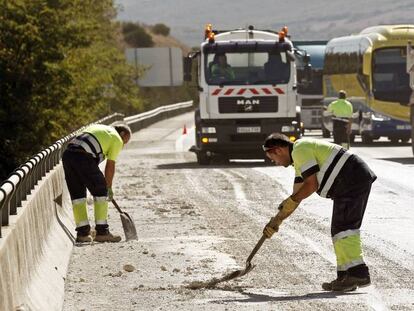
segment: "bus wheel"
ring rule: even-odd
[[[200,152],[198,153],[197,154],[197,163],[200,165],[209,165],[211,160],[211,156],[210,158],[206,153]]]

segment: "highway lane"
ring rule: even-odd
[[[254,259],[257,267],[244,278],[219,285],[216,289],[202,290],[191,290],[185,287],[193,281],[205,281],[241,267],[260,236],[263,227],[275,212],[277,204],[290,193],[294,170],[266,165],[262,162],[232,162],[227,165],[198,166],[194,154],[187,152],[194,140],[193,114],[189,113],[158,123],[133,135],[131,142],[121,154],[114,183],[115,195],[121,206],[135,219],[140,241],[115,244],[94,244],[74,248],[66,283],[65,310],[339,310],[414,310],[414,243],[411,237],[414,236],[414,161],[410,156],[411,148],[407,145],[390,145],[384,141],[367,147],[357,142],[351,149],[362,156],[380,177],[374,185],[362,230],[366,259],[371,268],[373,283],[371,287],[344,294],[322,292],[319,286],[322,282],[333,278],[335,274],[335,260],[329,234],[331,202],[314,195],[304,202],[290,219],[283,224],[279,233],[265,243]],[[111,209],[109,222],[114,231],[122,232],[119,216]],[[135,266],[134,272],[127,272],[122,268],[126,263]],[[188,134],[182,135],[184,123]],[[321,139],[317,132],[311,134]]]

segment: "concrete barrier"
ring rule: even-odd
[[[34,163],[28,162],[20,168],[6,181],[0,187],[0,245],[0,311],[25,310],[35,310],[50,311],[62,309],[64,298],[64,282],[70,257],[74,243],[75,225],[73,221],[70,198],[66,186],[63,169],[61,162],[52,168],[54,164],[50,165],[50,172],[46,161],[50,161],[48,154],[42,151]],[[191,101],[162,107],[124,119],[134,132],[156,122],[185,112],[193,109]],[[75,133],[63,138],[60,147],[48,147],[54,150],[53,156],[59,162],[63,147]],[[105,124],[119,122],[122,118],[120,114],[115,114],[99,121]],[[16,193],[16,186],[26,181],[30,187],[24,187],[22,193]],[[34,190],[29,194],[25,193],[30,191],[35,184]],[[40,166],[42,170],[33,170]]]
[[[68,263],[73,245],[74,226],[72,222],[70,201],[64,181],[63,167],[59,165],[42,179],[31,195],[22,203],[22,208],[17,209],[17,214],[10,217],[9,226],[4,228],[3,237],[0,242],[0,310],[62,310],[64,287],[64,278],[66,274]]]

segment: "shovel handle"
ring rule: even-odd
[[[249,265],[250,263],[250,262],[262,245],[266,239],[267,239],[265,235],[262,235],[262,236],[259,241],[258,241],[256,245],[249,256],[246,261],[246,264]]]
[[[123,213],[119,206],[115,200],[116,199],[112,199],[112,202],[115,207],[118,211],[119,213]]]

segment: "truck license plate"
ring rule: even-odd
[[[260,133],[261,129],[261,127],[259,126],[257,127],[237,127],[237,133]]]

